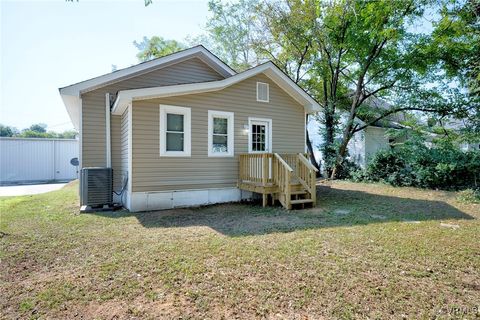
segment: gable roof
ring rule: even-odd
[[[169,96],[221,90],[238,82],[258,74],[263,73],[270,78],[293,98],[302,105],[307,113],[312,113],[320,110],[320,106],[314,99],[295,83],[272,62],[265,63],[238,74],[231,68],[203,46],[200,45],[159,58],[145,62],[107,74],[64,87],[58,89],[75,129],[80,130],[81,97],[83,93],[98,89],[102,87],[162,68],[196,57],[200,59],[224,77],[224,80],[197,83],[138,89],[119,91],[112,112],[114,114],[119,114],[133,100],[138,100]]]
[[[217,91],[221,90],[251,77],[263,73],[268,77],[295,100],[302,105],[307,113],[312,113],[320,111],[320,106],[313,98],[294,82],[273,63],[270,61],[222,80],[196,83],[157,87],[145,88],[119,91],[112,109],[112,114],[121,115],[132,101],[144,100],[149,99],[165,97]]]
[[[125,68],[87,80],[58,89],[62,95],[77,95],[103,87],[107,85],[133,77],[141,74],[150,72],[160,67],[164,67],[174,63],[177,63],[183,60],[190,59],[194,57],[198,57],[204,62],[224,77],[228,77],[237,73],[207,49],[201,45],[180,51],[158,58],[137,64],[133,66]]]
[[[191,48],[176,52],[166,56],[148,61],[87,80],[58,89],[65,106],[75,128],[79,131],[80,127],[81,94],[130,78],[162,68],[186,60],[196,57],[200,59],[224,77],[229,77],[237,73],[231,68],[203,46],[199,45]]]

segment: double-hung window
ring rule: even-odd
[[[166,105],[160,105],[160,156],[178,156],[180,157],[185,156],[187,157],[191,155],[191,108]]]
[[[230,112],[208,110],[208,156],[234,156],[234,113]]]

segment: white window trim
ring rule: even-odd
[[[263,102],[268,103],[269,101],[269,84],[267,83],[261,82],[257,82],[256,85],[256,97],[258,102]],[[264,100],[259,99],[259,85],[262,84],[266,85],[267,89],[267,98],[268,99]]]
[[[169,105],[160,105],[160,156],[167,157],[191,157],[191,109],[186,107],[175,106]],[[176,114],[180,114],[184,116],[184,151],[166,151],[166,139],[167,117],[167,113]]]
[[[208,110],[208,157],[234,157],[234,113],[232,112],[217,111],[213,110]],[[228,122],[227,123],[227,152],[212,152],[213,144],[213,117],[222,118],[226,118]]]
[[[248,120],[248,125],[249,129],[248,136],[248,153],[271,153],[273,149],[272,142],[272,119],[262,118],[249,117]],[[252,124],[257,121],[260,122],[268,122],[268,144],[266,149],[268,149],[265,151],[253,151],[252,148]]]

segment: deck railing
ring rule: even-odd
[[[239,166],[239,183],[245,183],[252,184],[258,187],[268,187],[270,192],[263,191],[263,203],[266,205],[267,194],[270,193],[278,199],[285,208],[291,209],[291,188],[292,184],[300,184],[309,194],[314,204],[316,200],[316,174],[317,170],[307,159],[302,153],[295,154],[262,153],[264,154],[241,154]],[[277,191],[272,192],[272,189]]]
[[[279,190],[279,195],[278,199],[282,204],[285,208],[290,209],[291,207],[290,200],[291,202],[291,186],[293,169],[289,165],[279,154],[275,153],[274,156],[273,166],[273,170],[275,173],[273,181],[278,186]]]
[[[316,174],[318,171],[307,159],[303,154],[298,154],[297,160],[296,173],[297,178],[298,177],[299,181],[306,189],[310,194],[314,204],[316,203]]]
[[[245,182],[260,183],[266,185],[273,182],[271,167],[271,162],[274,154],[266,153],[261,154],[240,154],[240,160],[239,175],[240,181]]]

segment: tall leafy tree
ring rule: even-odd
[[[255,54],[257,59],[271,59],[295,80],[301,84],[323,104],[324,110],[321,116],[325,124],[325,138],[324,152],[331,160],[331,177],[334,178],[346,155],[348,144],[354,134],[379,121],[399,112],[430,112],[443,115],[465,112],[468,105],[475,106],[475,102],[465,95],[461,88],[452,88],[438,64],[438,56],[424,49],[432,47],[432,34],[413,32],[411,27],[420,21],[427,8],[438,7],[437,1],[389,0],[367,1],[348,0],[330,1],[314,0],[308,1],[284,0],[259,2],[254,8],[254,12],[244,6],[223,5],[222,11],[241,11],[238,16],[251,16],[246,48]],[[215,13],[212,18],[216,25],[226,25],[227,32],[235,32],[235,25],[226,20],[219,20]],[[391,102],[379,106],[371,102],[380,98]],[[341,129],[340,143],[334,144],[336,130]],[[345,121],[343,128],[337,127],[340,113]],[[437,32],[441,33],[445,26],[438,26]],[[222,42],[222,37],[216,40]]]
[[[137,54],[137,58],[142,62],[161,57],[181,50],[185,49],[185,45],[175,40],[169,40],[162,37],[157,36],[153,36],[150,38],[144,36],[141,42],[134,41],[133,44],[139,51]]]

